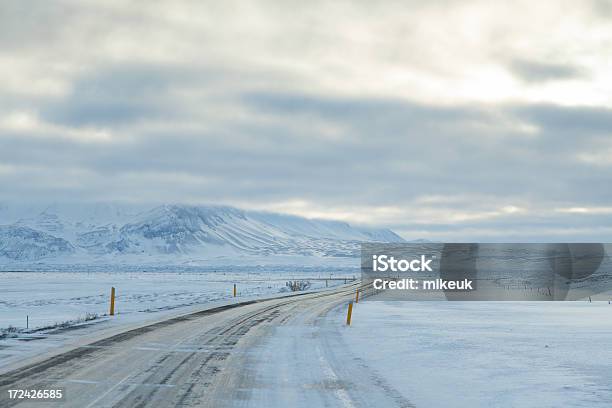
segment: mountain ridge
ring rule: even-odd
[[[184,262],[193,259],[227,258],[250,256],[302,256],[327,258],[358,257],[360,242],[404,242],[403,238],[388,229],[354,226],[342,221],[312,219],[291,215],[238,209],[231,206],[166,204],[140,211],[113,206],[106,207],[97,205],[90,208],[81,207],[76,210],[55,205],[46,207],[40,212],[8,219],[5,212],[0,212],[0,257],[11,262],[35,261],[42,262],[49,260],[71,262],[76,259],[94,262],[148,262],[162,259],[166,262]]]

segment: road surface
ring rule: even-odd
[[[0,376],[0,407],[53,406],[86,408],[93,407],[277,407],[345,407],[390,406],[409,407],[413,405],[356,357],[350,354],[342,339],[342,330],[351,330],[344,325],[346,305],[354,295],[355,284],[330,291],[229,305],[190,314],[121,333],[23,367]],[[8,400],[8,389],[52,389],[63,388],[65,396],[61,402],[26,401]]]

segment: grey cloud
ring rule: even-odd
[[[9,0],[1,2],[0,8],[0,44],[7,48],[14,48],[40,44],[40,37],[44,38],[48,41],[57,40],[59,35],[58,27],[53,23],[69,16],[71,13],[65,6],[57,3],[52,3],[42,0],[36,0],[27,3],[19,1]]]
[[[516,112],[522,117],[537,125],[542,127],[547,130],[572,134],[576,136],[587,136],[600,133],[609,133],[612,129],[612,109],[601,107],[580,107],[582,106],[569,107],[550,104],[539,104],[529,106],[517,107]],[[570,144],[573,139],[569,139]],[[580,132],[578,135],[574,132]]]
[[[578,124],[583,114],[590,115],[598,112],[548,106],[498,107],[494,112],[463,107],[440,108],[393,100],[335,99],[301,95],[248,94],[239,99],[243,109],[253,115],[239,121],[222,123],[222,131],[159,131],[130,129],[131,140],[92,144],[4,135],[0,156],[3,162],[16,164],[34,162],[55,168],[55,173],[61,174],[62,166],[85,168],[97,174],[117,178],[126,173],[177,172],[214,180],[209,191],[200,191],[201,195],[236,200],[290,199],[296,197],[338,205],[355,202],[377,205],[392,205],[410,201],[416,194],[481,194],[505,197],[510,205],[513,200],[528,199],[547,202],[559,200],[599,203],[612,199],[611,193],[602,187],[612,181],[610,174],[576,163],[570,159],[577,150],[594,142],[599,127],[586,131],[582,136],[558,138],[554,116],[574,117]],[[486,130],[478,134],[472,126],[473,122],[492,122],[501,115],[515,116],[541,127],[539,136],[526,138],[506,130],[497,134]],[[311,129],[322,123],[333,123],[340,126],[342,135],[337,139],[311,137]],[[155,190],[155,185],[132,186],[136,190]],[[298,128],[286,123],[302,123]],[[262,114],[269,118],[262,122]]]
[[[509,67],[512,73],[525,82],[534,83],[541,83],[554,80],[564,80],[581,78],[586,76],[584,69],[570,64],[562,64],[522,59],[518,58],[511,61]]]
[[[205,86],[208,78],[205,70],[148,64],[149,65],[135,65],[126,64],[113,66],[80,77],[74,81],[71,90],[67,96],[48,102],[42,111],[42,117],[51,122],[74,126],[88,125],[109,126],[121,125],[140,120],[155,119],[165,120],[178,119],[185,107],[173,102],[172,92],[194,83],[200,86]]]
[[[603,18],[607,19],[612,17],[612,3],[608,0],[591,0],[590,4],[591,4],[594,16],[598,18]]]
[[[367,122],[383,128],[388,125],[397,131],[396,124],[418,124],[422,126],[426,124],[437,124],[457,122],[464,122],[472,120],[485,120],[488,115],[483,111],[465,106],[450,108],[412,103],[398,99],[386,98],[373,99],[369,98],[364,99],[314,96],[313,95],[261,92],[245,94],[242,99],[248,106],[257,111],[285,115],[306,114],[336,120]]]
[[[609,221],[609,215],[569,215],[556,214],[551,211],[545,217],[541,215],[516,215],[481,221],[475,219],[468,222],[452,224],[405,223],[398,228],[401,234],[409,237],[420,236],[457,242],[608,242],[612,233],[612,227]]]

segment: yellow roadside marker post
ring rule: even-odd
[[[359,301],[359,288],[358,290],[357,288],[356,293],[355,303],[358,303]]]
[[[115,287],[113,287],[111,288],[110,307],[110,315],[113,316],[115,311]]]
[[[351,324],[352,310],[353,306],[353,302],[349,302],[348,307],[347,317],[346,324],[349,325]]]
[[[236,297],[237,295],[236,283],[235,285],[234,283],[233,288],[233,297]]]

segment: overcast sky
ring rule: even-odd
[[[223,204],[390,227],[408,239],[425,238],[455,241],[612,241],[612,3],[604,1],[430,1],[347,2],[281,1],[35,1],[5,0],[0,3],[0,202],[106,201],[160,203]]]

